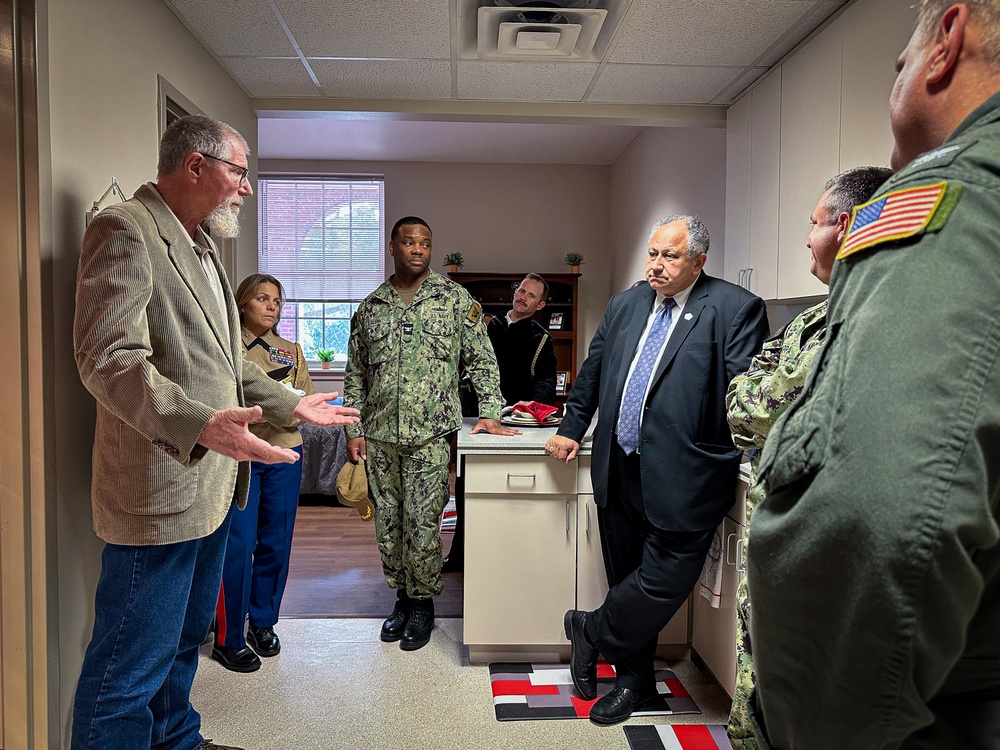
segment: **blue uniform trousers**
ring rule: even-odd
[[[278,620],[280,604],[287,580],[290,553],[301,480],[302,465],[300,460],[293,464],[274,464],[252,463],[248,502],[244,510],[235,512],[230,529],[216,613],[217,621],[216,642],[227,647],[240,648],[246,646],[244,624],[249,613],[250,625],[257,627],[273,627]],[[302,450],[300,446],[292,449],[301,455]]]
[[[200,717],[188,700],[197,666],[199,649],[209,628],[218,590],[229,525],[234,513],[232,509],[220,527],[207,537],[173,544],[138,546],[107,544],[102,554],[102,567],[96,593],[94,629],[78,683],[74,705],[71,746],[73,750],[137,750],[143,748],[192,750],[201,746]]]

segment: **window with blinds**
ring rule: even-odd
[[[385,279],[384,256],[384,182],[382,178],[346,178],[268,177],[259,179],[259,270],[280,279],[286,294],[278,330],[280,335],[301,345],[307,360],[316,361],[319,349],[333,350],[333,364],[341,369],[346,362],[350,320],[359,303]]]

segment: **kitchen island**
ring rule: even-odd
[[[543,445],[557,430],[553,427],[524,427],[518,436],[469,435],[475,419],[466,419],[458,438],[458,471],[465,479],[466,535],[464,593],[464,640],[472,663],[500,661],[567,661],[570,647],[563,632],[563,616],[568,609],[594,610],[603,602],[607,589],[590,470],[590,433],[584,440],[578,458],[566,465],[547,457]],[[688,644],[689,604],[685,603],[661,634],[661,646],[667,656],[683,652]]]

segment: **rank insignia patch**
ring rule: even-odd
[[[293,352],[275,347],[271,347],[269,350],[269,361],[282,365],[293,365],[295,361]]]
[[[949,189],[947,181],[933,184],[894,191],[859,206],[853,212],[849,229],[837,257],[841,259],[884,242],[903,239],[940,228],[957,202],[960,191],[955,188]]]
[[[482,315],[482,306],[478,303],[473,303],[466,316],[466,325],[471,327],[476,325],[479,322]]]

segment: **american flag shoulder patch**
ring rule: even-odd
[[[950,189],[946,180],[937,183],[898,190],[886,194],[857,207],[852,214],[848,232],[837,255],[838,260],[881,243],[913,237],[924,232],[939,229],[944,223],[958,199],[960,190]]]

